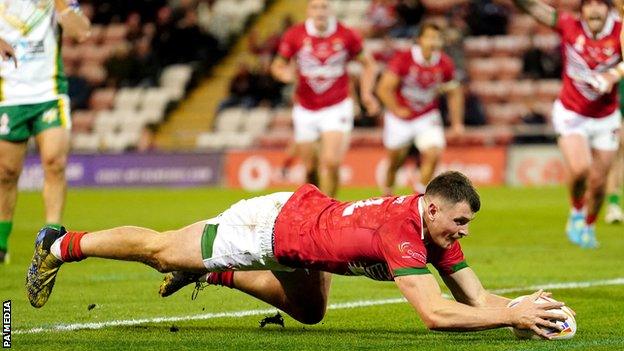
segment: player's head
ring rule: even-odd
[[[479,195],[469,179],[460,172],[450,171],[441,174],[434,178],[427,186],[424,197],[425,207],[423,215],[428,231],[429,239],[435,244],[446,249],[457,240],[468,235],[468,224],[479,210],[481,205]]]
[[[587,25],[592,33],[596,34],[601,32],[605,24],[610,11],[611,5],[610,0],[581,0],[581,16],[583,20]]]
[[[444,43],[443,39],[443,35],[441,27],[435,23],[431,22],[424,22],[420,27],[416,39],[417,44],[421,47],[423,51],[430,52],[437,51],[442,49]]]
[[[307,10],[307,14],[308,18],[312,19],[315,26],[319,31],[325,31],[328,26],[329,19],[331,16],[331,10],[329,0],[308,0]]]

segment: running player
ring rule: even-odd
[[[90,21],[80,12],[77,1],[50,0],[46,1],[3,1],[0,5],[0,35],[15,49],[14,56],[19,64],[3,61],[0,65],[0,263],[8,261],[8,238],[12,229],[12,219],[17,196],[17,184],[23,165],[29,138],[34,136],[39,148],[44,175],[43,195],[45,208],[45,221],[49,224],[60,224],[66,191],[65,169],[69,147],[69,131],[71,126],[67,93],[67,81],[63,71],[61,55],[61,32],[58,25],[62,27],[65,33],[80,40],[86,38],[90,29]]]
[[[412,142],[416,147],[421,155],[420,182],[414,190],[422,193],[424,187],[432,178],[443,150],[446,145],[442,119],[438,108],[439,102],[438,94],[447,94],[452,134],[457,136],[463,133],[464,99],[462,88],[454,78],[454,65],[451,58],[442,52],[443,42],[441,29],[433,23],[425,23],[421,27],[415,43],[409,51],[397,53],[389,63],[377,88],[377,94],[385,107],[383,143],[388,152],[389,165],[387,171],[383,192],[386,196],[392,194],[397,171],[405,161]]]
[[[586,248],[594,248],[598,246],[595,234],[595,222],[604,199],[606,178],[615,158],[619,143],[619,131],[621,124],[621,115],[618,109],[618,98],[617,89],[613,89],[613,85],[618,82],[624,73],[624,67],[618,64],[621,60],[621,47],[619,37],[622,23],[610,11],[610,2],[606,0],[582,0],[580,17],[566,12],[557,12],[554,8],[539,0],[514,0],[515,4],[531,15],[538,21],[555,29],[561,36],[564,60],[563,85],[560,95],[553,108],[553,125],[559,136],[558,142],[570,175],[569,190],[572,204],[566,230],[569,240],[574,243]]]
[[[537,326],[543,326],[560,329],[551,321],[566,318],[547,309],[563,305],[559,302],[540,305],[533,302],[541,293],[513,308],[506,307],[510,300],[486,291],[473,271],[466,263],[458,240],[468,235],[468,224],[480,208],[479,196],[469,180],[459,172],[446,172],[435,178],[428,186],[424,195],[378,198],[352,202],[340,202],[328,197],[311,185],[304,185],[293,193],[277,193],[240,201],[215,218],[193,224],[179,230],[160,233],[140,227],[121,227],[92,233],[74,232],[45,228],[40,231],[35,243],[35,253],[27,275],[27,295],[33,307],[42,307],[49,298],[59,269],[63,263],[95,257],[142,262],[162,272],[177,271],[167,276],[161,288],[161,295],[166,296],[203,276],[204,281],[237,289],[279,308],[302,323],[313,324],[320,322],[325,315],[332,273],[347,275],[364,275],[373,279],[394,281],[429,329],[466,331],[511,326],[523,329],[530,329],[547,338],[546,332]],[[426,266],[429,262],[438,270],[458,302],[445,299],[436,280]]]
[[[293,113],[294,135],[297,148],[297,153],[304,163],[307,182],[319,185],[320,189],[331,196],[335,195],[339,182],[339,167],[348,148],[350,131],[353,127],[353,103],[349,95],[350,86],[347,65],[351,60],[358,60],[364,65],[360,80],[360,96],[368,112],[373,115],[378,113],[379,105],[373,94],[376,67],[374,59],[362,51],[362,40],[359,35],[336,20],[331,13],[329,0],[309,0],[307,10],[308,18],[304,23],[293,26],[282,37],[277,56],[272,65],[272,71],[277,80],[288,84],[296,82]]]

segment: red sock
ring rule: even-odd
[[[61,253],[61,257],[62,261],[67,262],[71,262],[83,260],[85,257],[82,252],[80,242],[82,238],[88,232],[67,232],[62,239],[60,245]]]
[[[595,214],[588,214],[586,218],[586,223],[587,225],[591,225],[595,223],[597,219],[597,215]]]
[[[580,211],[584,206],[584,198],[582,197],[580,198],[572,198],[572,206],[578,211]]]
[[[208,284],[225,286],[231,288],[233,288],[233,277],[234,271],[227,271],[223,272],[211,272],[207,277],[206,281]]]

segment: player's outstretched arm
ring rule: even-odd
[[[432,330],[441,331],[473,331],[510,326],[520,329],[530,329],[542,337],[547,338],[546,332],[538,326],[543,326],[560,330],[559,326],[549,320],[564,320],[565,316],[547,310],[564,306],[559,301],[545,304],[538,304],[534,301],[543,293],[539,291],[512,308],[503,307],[481,306],[475,307],[443,298],[439,287],[434,277],[430,274],[398,276],[395,281],[403,295],[416,310],[427,327]]]
[[[57,13],[58,22],[66,33],[73,38],[79,41],[84,41],[90,36],[91,24],[89,20],[79,9],[76,0],[54,0],[55,4],[55,9]]]
[[[446,93],[448,102],[448,106],[451,128],[452,137],[460,137],[464,132],[464,112],[465,106],[463,88],[458,82],[453,81],[446,84]]]
[[[551,6],[540,0],[513,0],[514,4],[537,20],[539,22],[550,27],[555,27],[557,19],[556,16],[556,10]]]
[[[363,70],[360,79],[360,95],[363,103],[369,115],[373,116],[378,114],[380,111],[380,105],[373,93],[377,74],[377,65],[375,59],[369,54],[362,53],[357,59],[363,64]]]
[[[450,290],[457,301],[472,306],[476,306],[506,307],[511,300],[502,296],[491,293],[484,288],[473,270],[469,267],[467,267],[447,276],[442,277],[445,283]]]
[[[392,71],[385,71],[382,76],[378,85],[376,92],[383,105],[391,112],[399,118],[408,118],[411,112],[407,108],[400,106],[396,98],[395,93],[400,83],[400,77]]]
[[[283,57],[277,55],[273,61],[271,65],[271,72],[274,78],[279,81],[286,84],[291,84],[295,82],[296,77],[295,69],[291,63]]]

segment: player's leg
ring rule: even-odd
[[[386,172],[386,177],[384,181],[384,187],[381,192],[385,195],[392,195],[398,169],[403,165],[409,153],[410,144],[412,143],[416,135],[413,126],[413,121],[405,120],[395,116],[389,112],[384,113],[383,145],[387,151],[388,159],[388,168]]]
[[[584,135],[578,134],[571,134],[560,136],[558,142],[569,175],[568,186],[568,190],[571,201],[571,209],[566,228],[566,232],[570,241],[577,244],[581,244],[581,236],[584,230],[586,223],[585,212],[587,179],[588,179],[591,160],[591,154],[587,139]]]
[[[95,257],[127,261],[135,261],[144,263],[162,272],[166,272],[174,270],[197,271],[206,270],[203,264],[201,242],[206,222],[202,221],[178,230],[160,233],[146,228],[126,226],[88,233],[84,232],[66,232],[62,227],[60,231],[50,227],[43,228],[38,234],[35,244],[35,251],[27,277],[27,291],[30,302],[35,307],[41,307],[47,302],[55,281],[56,275],[61,265],[65,262],[74,262],[82,260],[88,257]]]
[[[320,137],[318,128],[319,118],[315,115],[313,111],[308,110],[299,105],[294,105],[292,114],[294,133],[295,149],[304,166],[306,174],[306,182],[319,186],[318,171],[318,141]]]
[[[47,225],[60,225],[64,207],[67,187],[65,173],[70,145],[70,131],[71,125],[69,111],[69,101],[66,97],[62,97],[57,100],[47,103],[41,104],[41,108],[40,115],[35,122],[34,127],[35,137],[39,148],[42,166],[44,173],[43,198],[44,202],[46,221]]]
[[[408,155],[409,151],[409,145],[400,148],[392,149],[387,149],[388,165],[386,176],[384,183],[384,187],[382,190],[384,196],[389,196],[393,195],[394,186],[396,181],[396,175],[399,169],[404,163]]]
[[[611,224],[624,222],[624,213],[621,208],[620,203],[624,182],[624,128],[622,128],[620,135],[620,146],[612,167],[607,179],[606,191],[607,193],[607,211],[605,215],[605,222]]]
[[[348,149],[350,140],[350,134],[353,128],[353,103],[351,99],[347,99],[337,104],[323,109],[315,113],[316,117],[320,120],[319,127],[321,134],[319,156],[319,189],[329,196],[334,197],[337,191],[340,179],[340,167]]]
[[[421,154],[420,176],[421,185],[419,190],[423,193],[425,187],[433,177],[443,151],[446,146],[446,143],[441,115],[438,110],[434,110],[421,117],[415,121],[416,136],[415,140],[415,144]]]
[[[302,142],[296,144],[295,149],[297,154],[301,160],[304,166],[306,177],[305,182],[319,186],[318,171],[318,147],[317,142]]]
[[[322,320],[326,312],[329,290],[331,283],[331,273],[298,269],[292,272],[254,271],[235,271],[233,277],[233,288],[239,290],[257,298],[285,312],[298,321],[305,324],[316,324]]]
[[[17,105],[15,106],[0,106],[0,263],[8,263],[9,259],[8,252],[8,239],[12,229],[12,220],[17,197],[17,188],[18,180],[22,170],[27,147],[26,143],[31,134],[29,126],[32,118],[32,109],[26,106]]]
[[[331,274],[322,272],[298,269],[291,272],[275,271],[238,271],[210,272],[206,274],[178,271],[166,274],[159,292],[161,296],[166,297],[176,292],[185,286],[194,283],[198,284],[192,296],[196,296],[197,289],[201,289],[201,284],[217,285],[224,286],[241,291],[261,300],[285,312],[302,323],[309,324],[318,323],[323,317],[326,310],[327,300],[331,279]]]
[[[8,263],[9,259],[8,252],[8,241],[12,228],[12,222],[17,196],[17,184],[21,172],[26,151],[26,142],[12,142],[4,140],[0,140],[0,263]]]
[[[319,161],[319,189],[329,196],[334,197],[338,189],[340,172],[340,168],[348,147],[351,135],[347,132],[337,131],[326,131],[321,134],[321,139]]]

